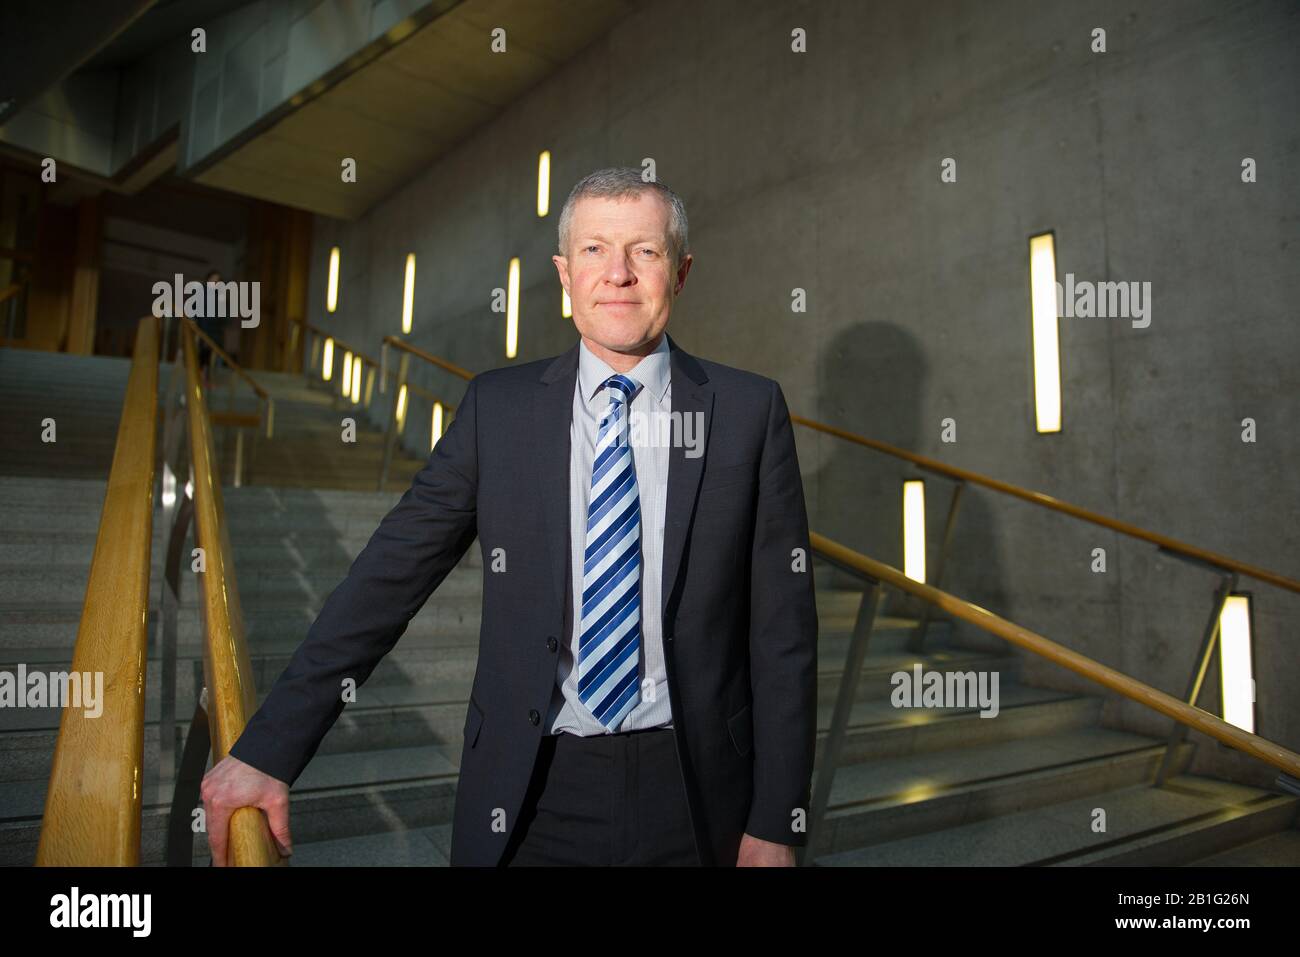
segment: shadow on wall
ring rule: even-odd
[[[818,359],[819,406],[815,414],[817,420],[949,463],[938,437],[941,425],[920,420],[926,402],[927,356],[914,335],[895,323],[869,320],[840,331]],[[822,456],[809,484],[815,490],[812,527],[831,538],[899,569],[903,568],[902,485],[904,479],[923,478],[926,492],[927,580],[933,583],[954,482],[888,455],[829,436],[819,438]],[[941,588],[991,610],[1003,609],[1007,606],[988,491],[969,486],[964,490]],[[891,589],[888,608],[916,612]],[[960,633],[984,645],[984,636],[963,628]],[[1005,648],[1000,640],[987,635],[988,647]]]

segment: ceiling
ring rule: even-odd
[[[355,219],[470,135],[636,8],[630,0],[464,0],[397,42],[388,41],[362,65],[343,68],[297,102],[291,102],[213,154],[188,174],[202,184],[345,219]],[[491,29],[506,24],[510,56],[492,54],[487,43]],[[342,182],[340,161],[345,155],[356,159],[359,174],[355,183]]]

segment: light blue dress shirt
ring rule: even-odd
[[[625,374],[642,385],[629,404],[629,427],[641,512],[641,679],[650,678],[651,685],[642,689],[641,699],[616,730],[620,732],[672,726],[662,635],[662,571],[669,447],[663,440],[664,429],[652,426],[671,413],[670,352],[666,335],[661,334],[659,346]],[[591,476],[600,420],[610,400],[603,383],[617,372],[580,342],[578,371],[570,426],[570,596],[573,624],[561,647],[556,684],[546,724],[552,734],[562,731],[584,735],[609,733],[578,697],[578,676],[573,653],[574,637],[581,619],[581,598]],[[642,427],[638,441],[638,420]]]

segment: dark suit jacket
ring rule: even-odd
[[[487,569],[494,549],[505,549],[506,572],[485,572],[479,657],[468,708],[454,817],[451,864],[498,864],[522,805],[557,678],[558,649],[572,618],[569,585],[569,437],[579,344],[558,357],[485,372],[472,379],[451,425],[330,597],[289,664],[230,752],[240,759],[292,785],[343,708],[342,679],[365,680],[477,536]],[[664,647],[675,738],[701,863],[734,866],[743,833],[786,845],[803,845],[815,745],[817,624],[805,503],[788,410],[780,386],[771,379],[692,357],[669,338],[673,412],[703,415],[703,455],[687,457],[680,441],[670,450],[662,578]]]

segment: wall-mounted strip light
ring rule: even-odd
[[[432,410],[431,433],[431,451],[443,433],[443,420],[444,410],[440,401],[434,401]]]
[[[567,291],[562,286],[562,318],[572,318],[572,306],[570,297]]]
[[[538,218],[547,216],[549,209],[550,183],[550,163],[551,155],[549,149],[541,152],[538,163],[537,212]]]
[[[1059,332],[1054,235],[1050,232],[1030,237],[1030,261],[1033,363],[1036,428],[1039,433],[1052,433],[1061,431],[1062,407],[1060,368]]]
[[[415,276],[415,253],[409,253],[406,259],[403,297],[402,330],[403,334],[409,334],[412,329],[413,301]]]
[[[336,312],[337,303],[340,257],[340,251],[338,246],[333,246],[330,253],[327,294],[327,312],[332,313]]]
[[[365,386],[364,401],[367,408],[371,404],[375,379],[376,375],[375,367],[373,365],[369,367]]]
[[[398,435],[403,434],[406,414],[407,390],[407,385],[403,384],[400,389],[398,397],[397,409],[396,413],[397,417]]]
[[[324,347],[324,351],[322,365],[322,381],[328,381],[332,378],[334,344],[332,338],[326,338]]]
[[[354,358],[354,369],[351,386],[351,400],[354,405],[359,403],[360,399],[361,382],[364,371],[364,364],[360,356]]]
[[[345,350],[342,366],[341,384],[341,395],[347,397],[350,392],[350,379],[352,372],[352,353]]]
[[[508,283],[507,319],[506,342],[506,358],[511,359],[515,358],[517,347],[518,321],[519,301],[520,261],[518,257],[510,259]]]
[[[913,580],[924,583],[926,572],[926,554],[924,484],[923,480],[905,480],[903,486],[903,522],[904,574]]]
[[[1255,732],[1254,695],[1250,601],[1248,595],[1229,595],[1220,614],[1219,654],[1221,669],[1221,697],[1223,708],[1223,720],[1251,733]]]

